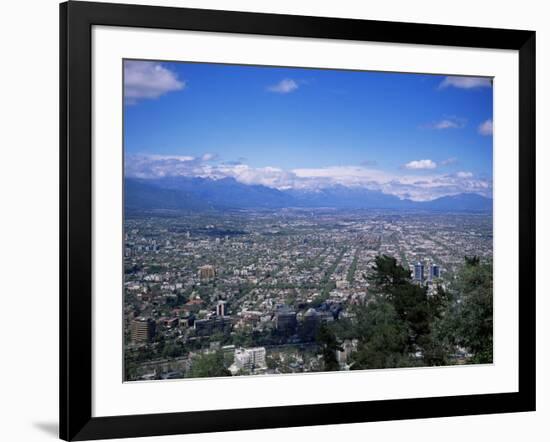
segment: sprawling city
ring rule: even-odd
[[[123,281],[124,381],[143,381],[476,364],[493,363],[493,290],[492,81],[488,78],[146,61],[132,60],[124,64],[124,277]]]
[[[184,378],[195,375],[194,364],[203,363],[215,375],[299,373],[323,370],[324,362],[317,334],[323,325],[341,335],[340,349],[334,351],[339,370],[353,369],[353,353],[357,350],[358,338],[343,336],[351,331],[339,330],[339,322],[344,329],[355,314],[354,306],[368,305],[372,297],[369,279],[377,256],[391,256],[410,273],[413,283],[425,289],[429,298],[439,288],[446,290],[463,264],[464,256],[478,256],[484,261],[492,259],[492,216],[484,214],[393,213],[389,211],[347,212],[290,209],[274,212],[235,212],[220,216],[208,215],[165,216],[141,214],[126,219],[125,250],[125,289],[126,375],[128,380]],[[455,363],[466,362],[467,354],[457,349]]]

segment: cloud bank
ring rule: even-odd
[[[488,197],[492,196],[492,180],[478,179],[470,172],[462,171],[455,174],[433,173],[427,175],[403,174],[392,173],[365,166],[338,166],[319,168],[301,168],[286,170],[276,167],[254,167],[238,162],[216,162],[214,154],[205,154],[201,156],[147,155],[127,155],[125,161],[125,176],[146,179],[173,176],[200,177],[214,179],[232,178],[244,184],[255,185],[262,185],[281,190],[295,189],[312,191],[336,185],[340,185],[353,188],[361,187],[417,201],[429,200],[443,196],[461,193],[476,193]],[[431,160],[420,160],[416,163],[430,164]]]

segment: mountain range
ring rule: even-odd
[[[216,179],[196,177],[175,176],[153,179],[125,178],[125,208],[133,210],[144,210],[161,209],[199,211],[233,209],[274,209],[288,207],[353,209],[387,209],[445,211],[492,211],[493,200],[474,193],[464,193],[421,202],[403,199],[374,190],[363,188],[351,188],[339,185],[313,190],[279,190],[261,185],[249,185],[241,183],[232,178]]]

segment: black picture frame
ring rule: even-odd
[[[531,31],[299,16],[68,1],[60,5],[60,391],[60,437],[65,440],[84,440],[315,425],[527,411],[535,410],[535,34]],[[91,29],[95,25],[168,29],[350,40],[516,50],[519,55],[519,284],[519,392],[341,403],[122,416],[92,417],[92,138]]]

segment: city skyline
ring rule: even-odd
[[[217,179],[231,177],[244,184],[259,184],[280,190],[296,189],[312,191],[330,186],[362,187],[407,199],[422,201],[462,193],[473,193],[492,198],[492,81],[486,78],[432,75],[208,64],[200,63],[125,61],[125,176],[146,179],[173,176],[190,176]]]

